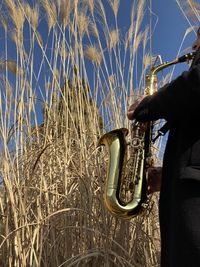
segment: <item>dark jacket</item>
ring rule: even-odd
[[[161,267],[195,267],[200,266],[200,193],[200,97],[200,72],[199,51],[190,69],[184,72],[175,80],[160,89],[153,96],[148,96],[139,104],[134,113],[135,119],[139,121],[146,121],[164,118],[169,122],[170,128],[163,161],[162,182],[161,186],[159,211],[161,239]]]
[[[170,130],[164,158],[164,169],[166,163],[168,168],[171,168],[171,162],[176,161],[176,166],[175,166],[177,174],[180,178],[190,178],[200,180],[200,67],[199,56],[200,52],[198,52],[196,57],[194,60],[195,62],[188,71],[183,72],[178,78],[160,89],[153,96],[147,96],[139,105],[135,111],[134,114],[135,119],[139,121],[146,121],[164,118],[169,122]]]

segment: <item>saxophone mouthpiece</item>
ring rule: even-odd
[[[191,60],[195,57],[196,53],[197,52],[193,52],[186,54],[178,58],[177,61],[178,63],[187,62]]]

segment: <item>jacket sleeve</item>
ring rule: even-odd
[[[156,120],[162,118],[171,121],[184,120],[193,116],[200,118],[200,64],[193,66],[189,71],[183,72],[179,77],[170,83],[166,85],[160,89],[154,94],[143,99],[136,109],[133,115],[134,118],[139,121],[143,121]]]

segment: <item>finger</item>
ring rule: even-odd
[[[133,120],[134,118],[133,113],[134,115],[134,111],[128,111],[127,114],[127,116],[129,120]]]
[[[143,99],[145,97],[141,96],[140,97],[136,99],[134,103],[129,107],[128,111],[130,111],[135,110],[135,109]]]
[[[145,96],[141,96],[138,98],[137,99],[129,108],[127,114],[128,119],[133,120],[134,118],[134,112],[137,107],[143,99],[144,97]]]

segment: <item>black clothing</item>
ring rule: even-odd
[[[199,50],[189,71],[184,72],[176,79],[159,90],[153,96],[148,96],[139,104],[134,113],[134,118],[139,121],[145,121],[154,120],[162,118],[166,119],[170,125],[170,130],[164,156],[162,175],[162,182],[160,196],[160,204],[159,208],[160,212],[161,248],[161,267],[200,267],[200,128],[200,75]]]

